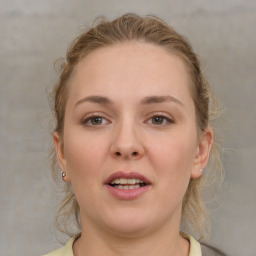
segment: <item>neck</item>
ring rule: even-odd
[[[189,256],[189,241],[183,238],[179,234],[179,227],[174,228],[170,229],[168,225],[164,227],[159,228],[159,230],[149,233],[151,234],[129,235],[131,236],[110,233],[105,232],[94,227],[92,228],[87,225],[86,227],[86,231],[74,244],[73,248],[74,252],[74,256],[90,256],[101,255],[104,250],[104,256],[128,256],[132,255],[137,256],[154,256],[158,255],[165,256]]]

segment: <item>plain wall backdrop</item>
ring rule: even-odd
[[[111,19],[127,12],[135,12],[139,14],[156,14],[165,20],[182,34],[188,37],[194,48],[201,58],[205,72],[224,108],[224,113],[220,121],[220,131],[225,141],[224,164],[226,174],[223,192],[219,196],[219,207],[212,212],[213,232],[209,242],[233,256],[256,256],[255,218],[256,214],[256,159],[256,75],[256,32],[256,1],[248,0],[220,0],[210,1],[196,0],[192,1],[184,0],[126,0],[77,0],[73,1],[63,0],[0,0],[0,143],[0,255],[9,256],[17,255],[21,256],[40,255],[60,246],[56,240],[53,223],[58,197],[55,184],[52,180],[48,155],[51,144],[50,134],[52,118],[46,91],[51,89],[57,77],[52,64],[59,57],[64,57],[67,46],[76,36],[98,16],[103,15]]]

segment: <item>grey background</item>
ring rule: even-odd
[[[110,19],[127,12],[135,12],[141,14],[155,14],[164,19],[180,32],[188,37],[201,58],[207,75],[225,109],[220,125],[220,130],[225,142],[224,164],[226,171],[226,178],[223,191],[219,197],[219,207],[212,212],[213,231],[210,243],[224,250],[230,255],[256,256],[256,221],[255,185],[256,173],[256,137],[255,133],[256,121],[256,105],[255,101],[256,91],[256,32],[256,0],[220,0],[210,1],[196,0],[192,1],[184,0],[138,0],[134,1],[110,0],[83,1],[53,0],[0,0],[0,128],[0,244],[0,255],[10,256],[17,255],[26,256],[43,254],[59,246],[53,226],[53,222],[58,196],[57,189],[51,178],[48,155],[51,144],[50,131],[52,127],[51,113],[45,91],[51,88],[57,78],[53,68],[53,61],[64,54],[67,46],[74,37],[97,16],[104,15]]]

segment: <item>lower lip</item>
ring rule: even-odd
[[[148,191],[151,186],[152,185],[148,185],[141,187],[133,189],[126,189],[128,190],[119,189],[109,185],[106,185],[106,187],[111,194],[119,199],[124,200],[131,200],[135,199],[139,197],[147,191]]]

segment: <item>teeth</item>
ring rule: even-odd
[[[127,182],[129,184],[135,184],[136,182],[136,180],[134,179],[128,179]]]
[[[127,184],[127,179],[122,178],[119,180],[119,184]]]
[[[133,179],[135,178],[130,179],[122,178],[118,178],[114,180],[111,182],[112,185],[117,184],[125,185],[128,184],[132,184],[132,185],[140,183],[144,183],[142,180],[138,179]]]
[[[124,190],[135,189],[140,187],[140,185],[130,185],[132,186],[124,185],[126,186],[122,185],[116,185],[115,187],[119,189]]]

